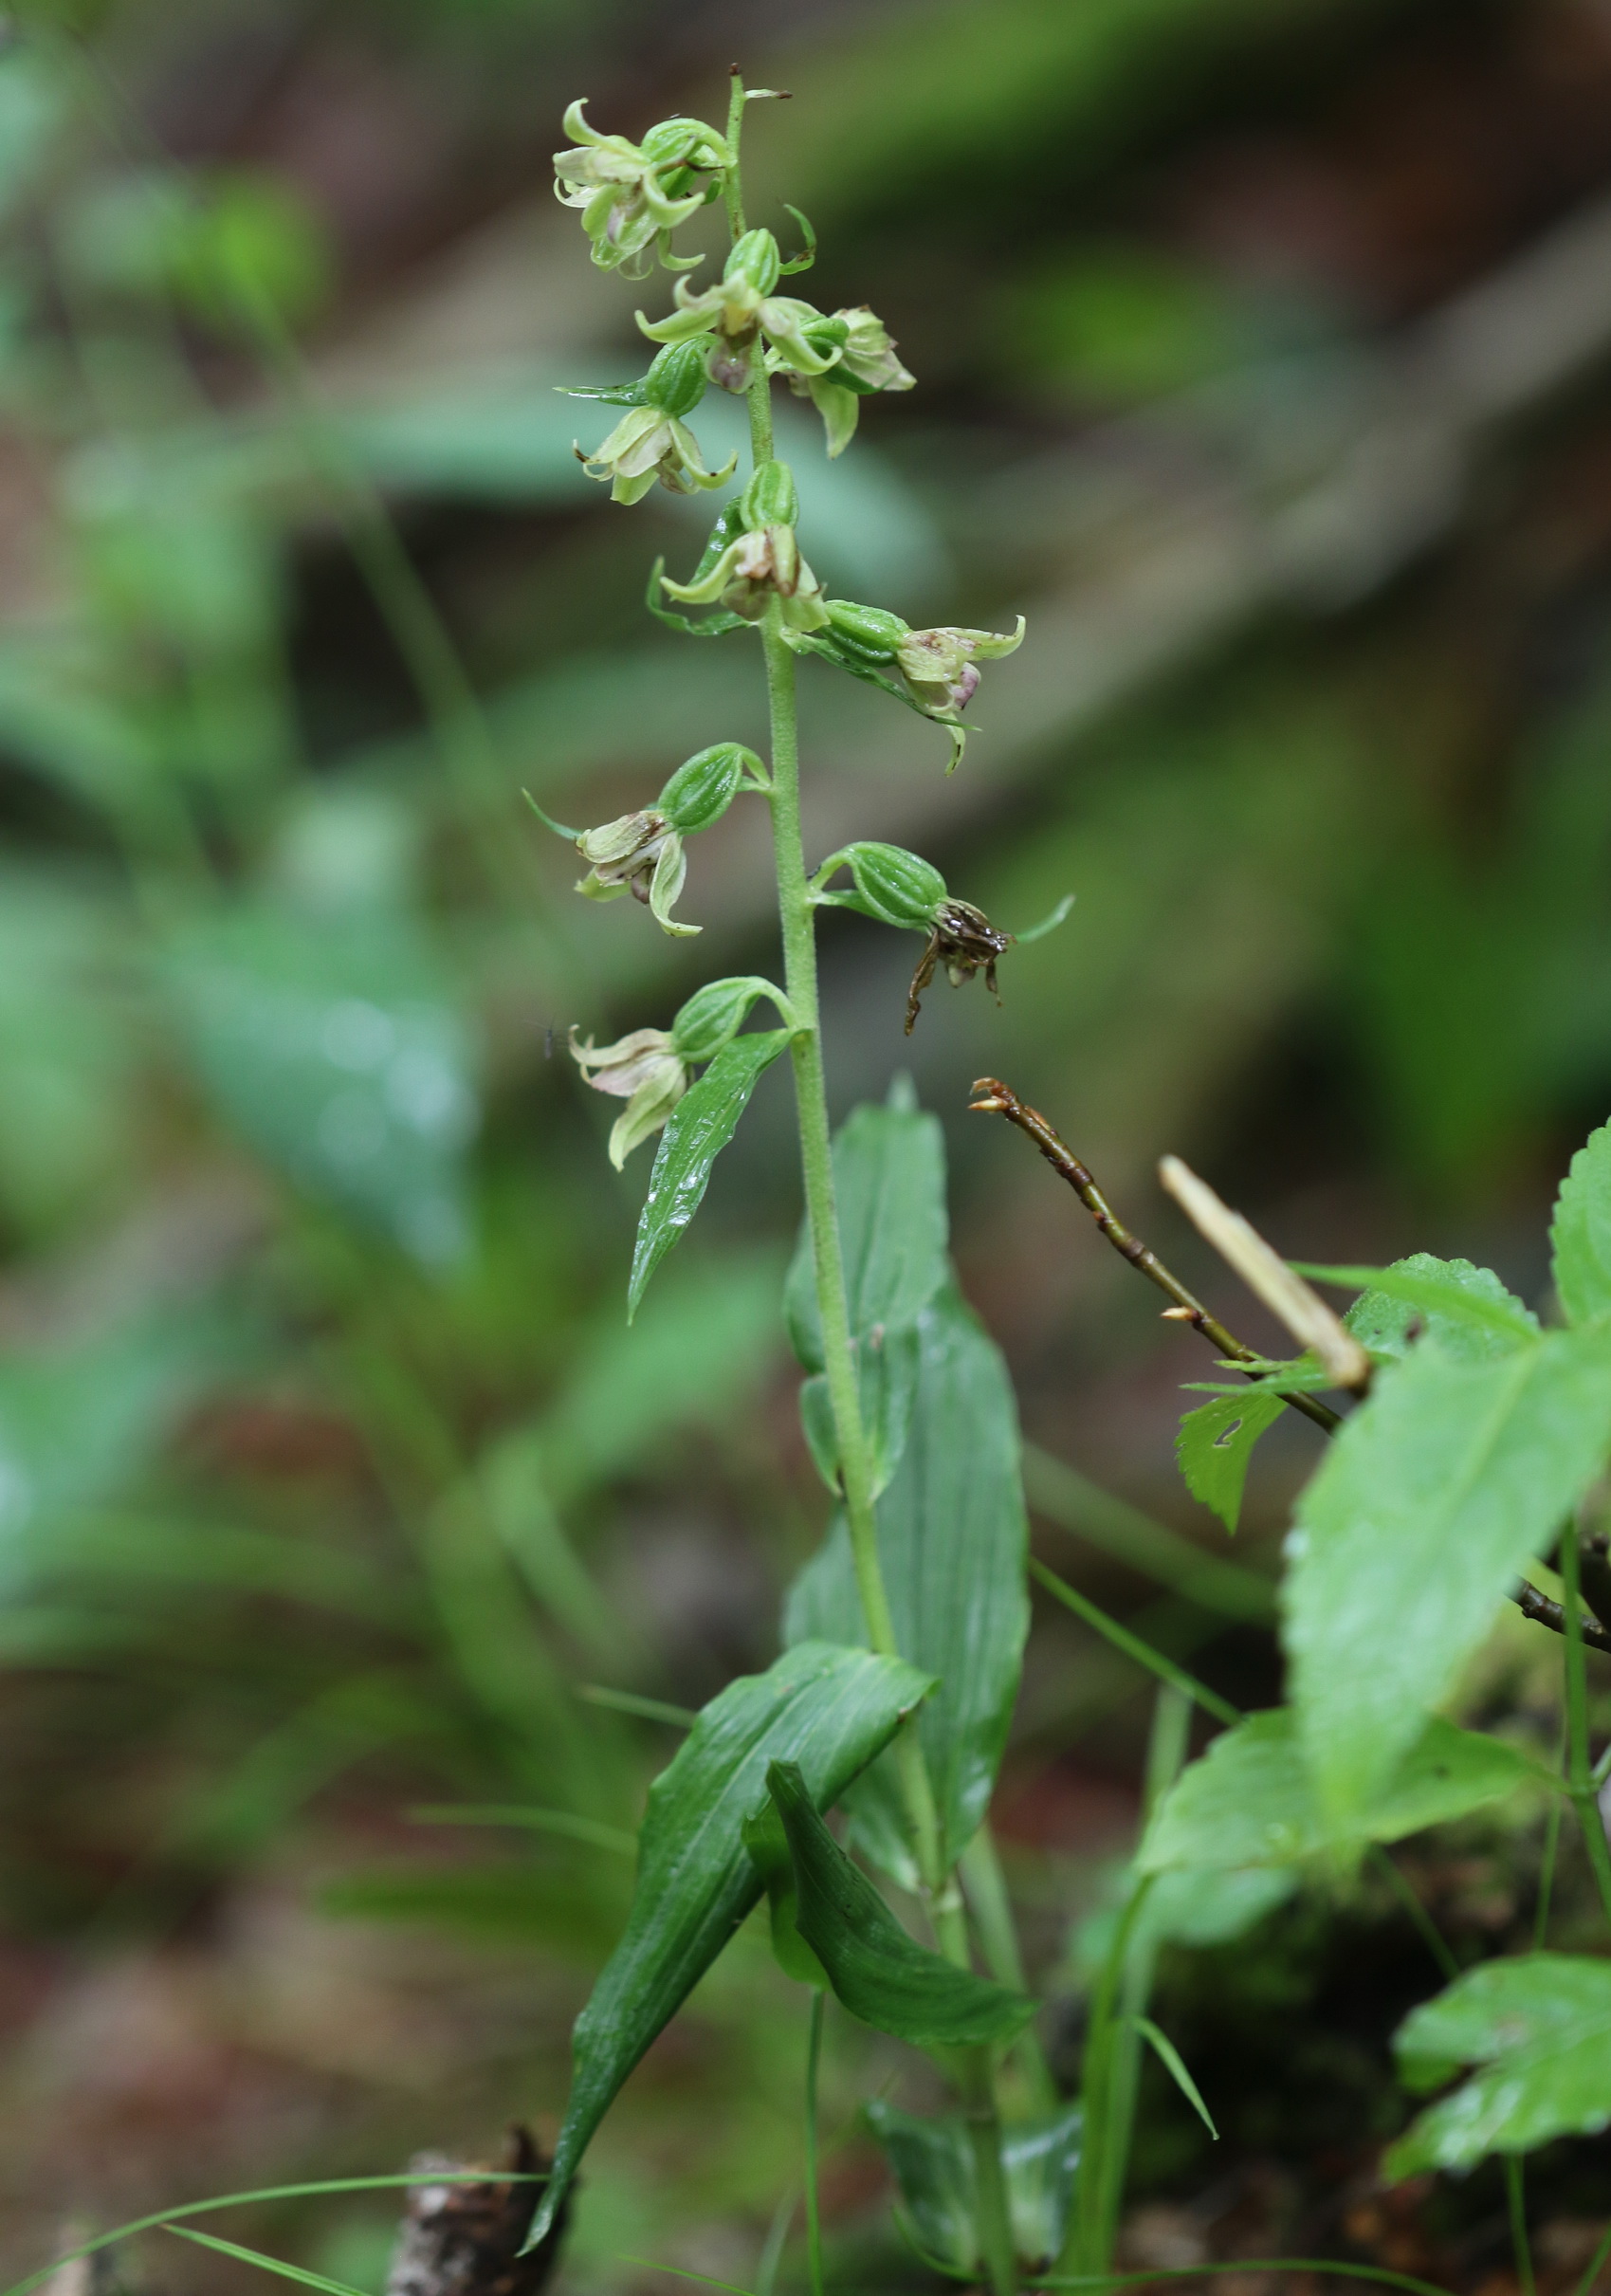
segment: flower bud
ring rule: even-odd
[[[685,835],[707,828],[723,816],[742,784],[747,768],[753,768],[756,780],[761,778],[760,762],[749,749],[738,744],[724,743],[706,748],[689,759],[671,775],[656,801],[656,810],[666,817],[673,829]]]
[[[734,245],[724,266],[723,282],[743,284],[761,297],[769,296],[777,285],[780,275],[780,254],[775,236],[763,228],[746,231]]]
[[[750,479],[741,498],[741,512],[745,530],[754,533],[774,525],[794,526],[798,518],[797,490],[789,466],[776,460],[761,465]]]
[[[937,913],[948,898],[945,880],[932,865],[907,850],[876,841],[860,841],[846,848],[840,857],[850,867],[855,889],[854,905],[880,921],[898,928],[930,930]]]
[[[763,995],[778,1000],[778,992],[763,977],[744,976],[719,980],[705,984],[682,1006],[674,1020],[670,1038],[678,1054],[687,1062],[703,1062],[711,1058],[736,1036],[755,1002]]]
[[[646,401],[674,418],[687,414],[699,403],[705,387],[706,377],[702,347],[695,341],[671,344],[660,351],[650,364],[645,381]]]
[[[828,600],[827,607],[830,627],[841,643],[874,661],[894,662],[902,640],[909,634],[909,626],[893,613],[847,600]]]

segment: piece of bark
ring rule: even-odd
[[[520,2253],[541,2189],[535,2183],[503,2181],[490,2169],[485,2182],[424,2182],[411,2190],[388,2279],[387,2296],[539,2296],[554,2268],[564,2234],[568,2198],[548,2236],[527,2255]],[[512,2127],[504,2170],[529,2177],[548,2166],[528,2128]],[[475,2165],[427,2153],[409,2164],[428,2177]]]

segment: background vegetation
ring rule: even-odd
[[[936,733],[827,674],[802,677],[818,850],[850,832],[914,843],[1009,927],[1077,892],[1071,924],[1009,964],[1003,1004],[937,990],[905,1042],[905,949],[848,916],[824,937],[838,1110],[906,1068],[946,1125],[963,1278],[1018,1376],[1047,1556],[1241,1705],[1277,1693],[1264,1572],[1310,1446],[1294,1424],[1261,1446],[1236,1554],[1173,1476],[1177,1383],[1204,1371],[1018,1139],[961,1113],[982,1068],[1046,1109],[1133,1219],[1213,1298],[1225,1284],[1150,1180],[1161,1148],[1190,1156],[1286,1250],[1330,1262],[1467,1252],[1537,1303],[1553,1182],[1611,1097],[1611,15],[1600,0],[1029,0],[788,9],[552,0],[133,0],[82,19],[29,13],[0,59],[0,2255],[31,2268],[73,2215],[103,2222],[192,2192],[396,2165],[420,2143],[487,2152],[504,2117],[561,2103],[567,2026],[622,1916],[643,1786],[675,1740],[592,1689],[687,1707],[773,1652],[778,1594],[821,1529],[776,1304],[797,1203],[782,1077],[766,1080],[699,1226],[628,1333],[621,1300],[644,1161],[616,1180],[562,1038],[668,1020],[687,987],[651,922],[590,911],[518,794],[586,821],[635,805],[689,749],[760,732],[748,666],[643,629],[643,542],[572,460],[578,411],[550,385],[635,373],[631,288],[590,275],[548,186],[561,104],[580,87],[602,127],[719,108],[728,59],[794,95],[752,128],[754,218],[785,193],[832,232],[815,300],[869,297],[920,383],[840,467],[791,439],[818,571],[918,620],[1031,626],[953,781],[939,780]],[[1241,1944],[1172,1955],[1162,1978],[1173,2030],[1226,2132],[1217,2155],[1163,2079],[1148,2080],[1128,2251],[1142,2265],[1351,2241],[1364,2255],[1499,2290],[1509,2263],[1499,2182],[1380,2196],[1371,2162],[1404,2116],[1384,2037],[1435,1975],[1408,1919],[1373,1883],[1345,1909],[1294,1897]],[[652,2054],[590,2158],[570,2285],[657,2287],[625,2254],[751,2280],[795,2181],[803,2020],[760,1941],[743,1938]],[[1067,2062],[1112,1865],[1134,1831],[1148,1685],[1062,1612],[1041,1622],[1010,1761],[1003,1844]],[[1537,1811],[1405,1870],[1466,1957],[1530,1930]],[[707,930],[699,973],[769,968],[767,855],[736,815],[698,844],[683,908]],[[836,2270],[882,2286],[922,2277],[888,2232],[878,2158],[846,2124],[826,2180]],[[353,2200],[261,2213],[246,2235],[359,2285],[380,2285],[393,2212]],[[1606,2184],[1602,2141],[1546,2157],[1540,2254],[1567,2273]],[[1473,1709],[1549,1708],[1557,1654],[1516,1618],[1472,1678]],[[837,2018],[824,2077],[830,2127],[880,2049]],[[159,2286],[219,2285],[215,2260],[160,2254]],[[422,1819],[442,1805],[548,1812],[541,1825]],[[643,511],[685,556],[699,506]]]

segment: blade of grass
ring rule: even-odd
[[[1118,1649],[1163,1681],[1182,1692],[1202,1709],[1229,1726],[1241,1718],[1237,1709],[1170,1660],[1141,1640],[1037,1559],[1032,1558],[1029,1567],[1031,1574],[1061,1602]]]
[[[1215,2141],[1218,2141],[1218,2132],[1198,2086],[1174,2046],[1151,2019],[1144,2016],[1134,2018],[1135,2029],[1146,2039],[1187,2101],[1193,2107]]]
[[[321,2291],[323,2296],[364,2296],[362,2292],[346,2284],[292,2265],[235,2242],[178,2225],[170,2225],[163,2228],[171,2236],[203,2246],[303,2286]]]
[[[410,1822],[426,1825],[457,1825],[515,1828],[546,1832],[615,1854],[634,1856],[637,1848],[636,1837],[625,1830],[576,1814],[536,1805],[418,1805],[408,1811]]]

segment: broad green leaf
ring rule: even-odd
[[[1236,1529],[1249,1460],[1259,1436],[1281,1416],[1285,1407],[1278,1396],[1250,1388],[1245,1394],[1219,1396],[1182,1417],[1175,1448],[1181,1473],[1192,1495],[1214,1511],[1233,1534]]]
[[[765,1675],[738,1678],[703,1710],[680,1751],[651,1787],[640,1838],[636,1884],[627,1926],[574,2028],[572,2089],[533,2238],[546,2231],[591,2137],[628,2075],[760,1896],[763,1882],[743,1843],[744,1823],[766,1806],[768,1764],[783,1758],[798,1767],[807,1802],[833,1803],[930,1688],[928,1678],[903,1662],[824,1644],[804,1644],[783,1655]]]
[[[1137,1862],[1144,1873],[1178,1868],[1239,1869],[1289,1865],[1333,1844],[1358,1840],[1388,1841],[1464,1814],[1503,1796],[1537,1770],[1525,1754],[1494,1738],[1463,1730],[1434,1717],[1385,1791],[1355,1813],[1346,1829],[1330,1828],[1305,1769],[1295,1716],[1284,1708],[1253,1715],[1214,1741],[1204,1756],[1187,1768],[1152,1817]]]
[[[657,1147],[647,1198],[637,1229],[629,1285],[629,1320],[634,1313],[655,1268],[685,1232],[703,1200],[715,1159],[730,1140],[762,1071],[786,1049],[790,1034],[782,1030],[746,1034],[734,1039],[718,1054],[672,1111]]]
[[[797,1763],[774,1759],[767,1771],[767,1785],[787,1838],[795,1870],[797,1930],[817,1956],[840,2002],[865,2023],[920,2046],[941,2048],[1007,2041],[1019,2031],[1035,2011],[1032,1999],[955,1965],[919,1944],[903,1929],[868,1876],[840,1848],[821,1818]]]
[[[961,2114],[920,2118],[875,2098],[863,2107],[863,2118],[895,2177],[912,2236],[922,2251],[960,2275],[975,2273],[981,2261],[977,2229],[975,2165],[967,2125]],[[1076,2101],[1051,2116],[1005,2126],[1000,2148],[1016,2251],[1026,2269],[1041,2269],[1061,2251],[1080,2148],[1081,2108]]]
[[[1384,2170],[1392,2181],[1438,2168],[1467,2170],[1489,2153],[1522,2154],[1559,2136],[1595,2134],[1611,2123],[1611,1964],[1600,1958],[1540,1953],[1487,1962],[1462,1974],[1443,1993],[1415,2009],[1400,2029],[1393,2043],[1406,2085],[1422,2089],[1440,2085],[1464,2065],[1478,2067],[1461,2087],[1422,2113],[1385,2156]]]
[[[1427,1341],[1379,1375],[1374,1393],[1343,1426],[1299,1503],[1283,1598],[1285,1640],[1304,1744],[1319,1795],[1340,1831],[1369,1809],[1483,1635],[1515,1573],[1548,1542],[1601,1468],[1611,1446],[1611,1332],[1553,1332],[1492,1360],[1463,1361]]]
[[[935,1116],[899,1105],[866,1104],[855,1109],[834,1138],[833,1167],[851,1327],[856,1338],[912,1323],[944,1283],[948,1268],[943,1136]],[[803,1233],[787,1281],[784,1310],[796,1352],[808,1370],[822,1371],[823,1362],[809,1236]]]
[[[893,1478],[907,1442],[921,1367],[921,1333],[915,1323],[874,1332],[855,1345],[862,1420],[872,1451],[874,1497],[881,1496]],[[828,1488],[837,1496],[840,1486],[837,1438],[826,1375],[816,1372],[802,1383],[799,1403],[802,1426],[813,1460]]]
[[[938,1798],[946,1864],[954,1863],[977,1829],[989,1801],[1016,1699],[1029,1608],[1024,1581],[1027,1537],[1015,1399],[1000,1354],[955,1290],[947,1289],[918,1318],[921,1350],[917,1394],[905,1455],[877,1509],[879,1551],[899,1647],[942,1684],[918,1724]],[[785,1607],[784,1639],[862,1643],[866,1636],[846,1524],[837,1515],[823,1546],[796,1578]],[[876,1765],[846,1799],[859,1841],[897,1881],[916,1879],[904,1840],[900,1799],[889,1761]]]
[[[421,1259],[440,1263],[460,1254],[468,1236],[463,1157],[479,1121],[471,1041],[427,946],[406,917],[371,909],[317,916],[262,903],[193,923],[172,943],[164,969],[180,1032],[197,1075],[220,1112],[251,1146],[300,1187],[379,1227]]]
[[[1586,1323],[1611,1312],[1611,1124],[1598,1129],[1575,1154],[1558,1198],[1551,1233],[1554,1283],[1564,1313],[1571,1323]]]
[[[1329,1280],[1367,1286],[1343,1318],[1350,1331],[1373,1354],[1404,1357],[1418,1335],[1436,1341],[1448,1355],[1477,1361],[1509,1353],[1539,1333],[1538,1318],[1510,1293],[1493,1272],[1462,1258],[1445,1261],[1424,1252],[1398,1260],[1386,1269],[1298,1267],[1298,1272]]]

